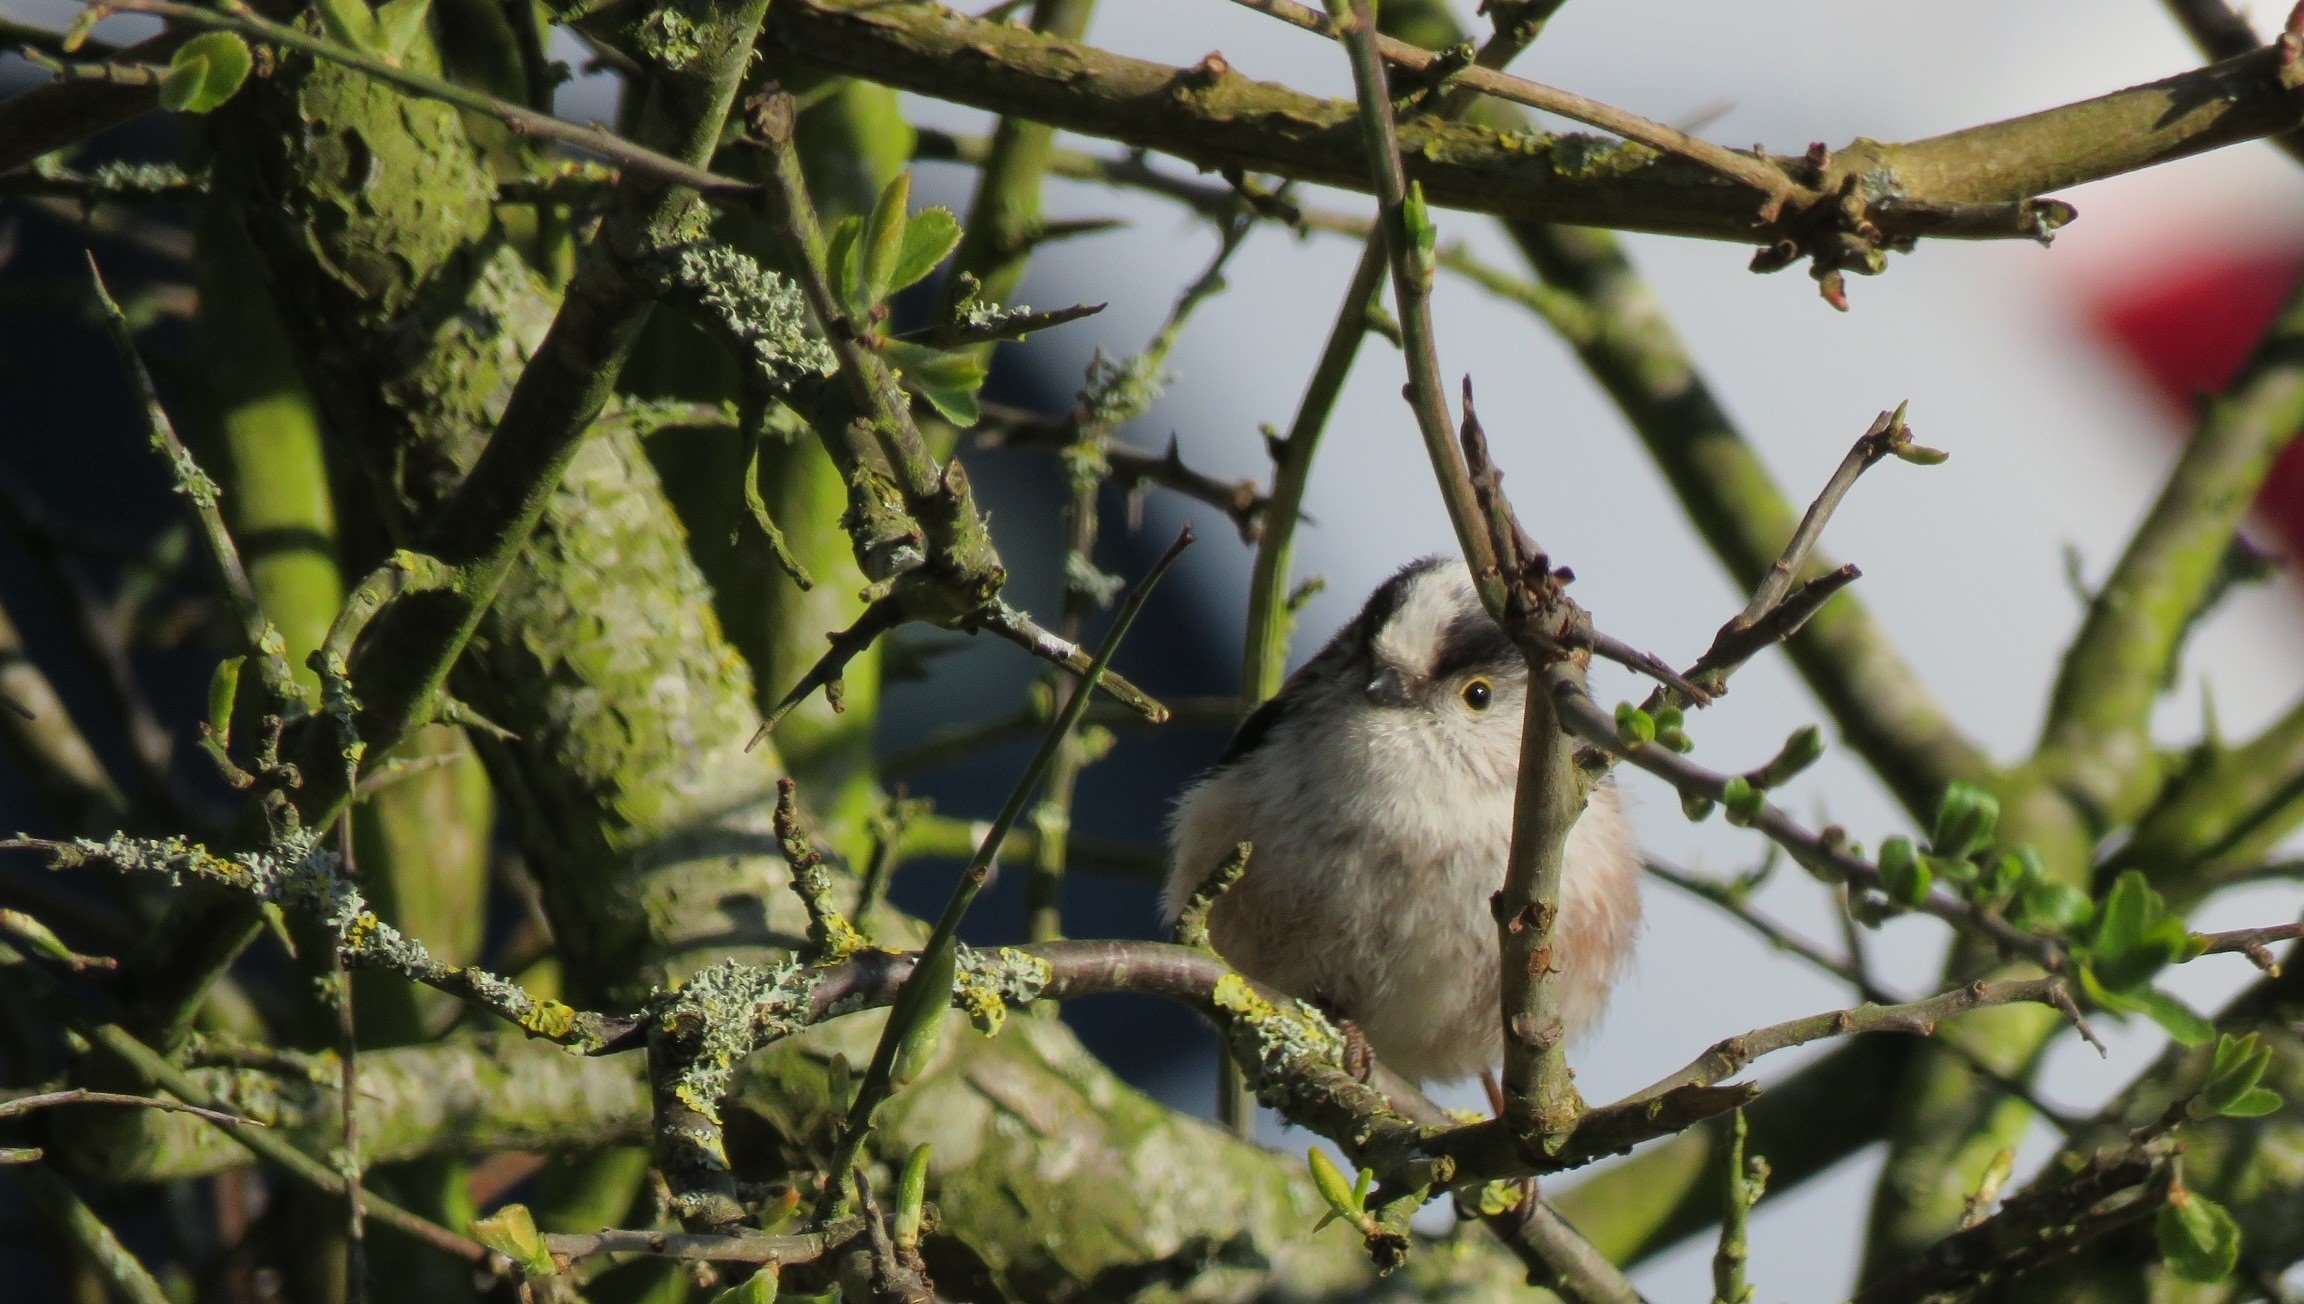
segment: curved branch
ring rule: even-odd
[[[2098,590],[2061,666],[2034,764],[2049,779],[2106,820],[2132,819],[2158,787],[2158,762],[2149,737],[2149,715],[2200,603],[2208,596],[2226,548],[2278,457],[2304,426],[2304,285],[2296,286],[2239,377],[2213,404],[2105,584]]]
[[[1366,191],[1370,183],[1356,144],[1352,106],[1241,76],[1218,55],[1184,70],[962,15],[936,4],[879,0],[790,0],[775,6],[768,38],[803,59],[909,91],[1175,154],[1206,168],[1263,172]],[[1858,141],[1827,159],[1813,186],[1825,216],[1846,186],[1881,237],[2043,238],[2070,210],[2029,202],[2042,192],[2293,129],[2304,115],[2280,79],[2277,52],[2268,48],[2166,79],[2034,114],[1905,144]],[[1506,216],[1766,244],[1797,235],[1801,211],[1756,223],[1752,191],[1698,165],[1637,144],[1617,145],[1584,137],[1512,134],[1426,121],[1402,129],[1410,171],[1434,204]],[[1804,159],[1755,159],[1798,176]]]

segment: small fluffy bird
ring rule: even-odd
[[[1484,609],[1461,560],[1430,558],[1411,563],[1374,591],[1359,614],[1240,727],[1220,761],[1182,795],[1171,823],[1172,862],[1162,902],[1168,920],[1239,841],[1255,844],[1246,874],[1214,907],[1209,923],[1214,947],[1241,972],[1355,1023],[1380,1061],[1417,1081],[1458,1080],[1495,1065],[1502,1055],[1497,933],[1489,902],[1506,877],[1527,673],[1524,658]],[[1615,789],[1597,787],[1568,839],[1554,955],[1571,1037],[1597,1020],[1638,928],[1640,867]]]

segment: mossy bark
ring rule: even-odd
[[[458,670],[457,691],[518,737],[485,747],[491,775],[510,802],[577,1000],[618,1006],[713,960],[793,945],[799,917],[768,825],[777,755],[743,748],[758,720],[752,671],[729,643],[659,478],[630,433],[604,421],[548,498],[534,536]],[[388,517],[405,528],[439,507],[494,425],[511,384],[558,305],[551,290],[490,223],[488,172],[451,111],[402,99],[357,77],[293,60],[237,103],[224,175],[248,190],[259,239],[332,421],[360,455]],[[1053,1297],[1091,1297],[1134,1272],[1150,1293],[1220,1297],[1281,1288],[1281,1275],[1246,1263],[1288,1264],[1288,1280],[1367,1283],[1371,1272],[1349,1235],[1308,1236],[1318,1201],[1297,1165],[1221,1137],[1126,1090],[1053,1022],[995,1041],[956,1038],[934,1091],[901,1094],[875,1144],[898,1155],[960,1114],[996,1121],[999,1141],[942,1168],[955,1226],[969,1227],[969,1253]],[[1519,1276],[1511,1258],[1477,1241],[1460,1252],[1433,1252],[1412,1282],[1500,1285]],[[769,1094],[785,1137],[816,1137],[846,1103],[789,1076]],[[1074,1167],[1058,1182],[1050,1166],[1089,1151],[1136,1157],[1153,1203],[1097,1166]],[[767,1053],[769,1066],[804,1058],[788,1048]],[[1231,1246],[1222,1262],[1192,1247]]]

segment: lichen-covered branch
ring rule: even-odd
[[[2091,603],[2085,621],[2072,640],[2052,694],[2035,762],[2049,780],[2106,819],[2130,818],[2159,785],[2158,759],[2147,733],[2150,709],[2164,687],[2167,670],[2210,587],[2228,544],[2276,459],[2304,426],[2304,291],[2293,294],[2228,391],[2211,402],[2176,467]]]
[[[62,843],[28,838],[0,840],[0,850],[23,850],[44,853],[52,867],[62,869],[96,863],[126,873],[155,875],[176,884],[188,879],[225,887],[254,901],[293,908],[324,927],[347,964],[384,970],[450,994],[513,1024],[529,1034],[580,1051],[605,1047],[619,1021],[531,995],[513,982],[475,966],[445,964],[434,959],[422,942],[407,936],[371,911],[358,887],[343,874],[337,853],[308,841],[285,840],[278,848],[225,856],[179,838],[147,839],[117,835],[102,841],[84,838]]]

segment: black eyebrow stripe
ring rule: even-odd
[[[1460,616],[1447,627],[1431,673],[1433,678],[1440,679],[1470,669],[1492,666],[1505,669],[1521,659],[1521,655],[1506,633],[1482,610]]]

